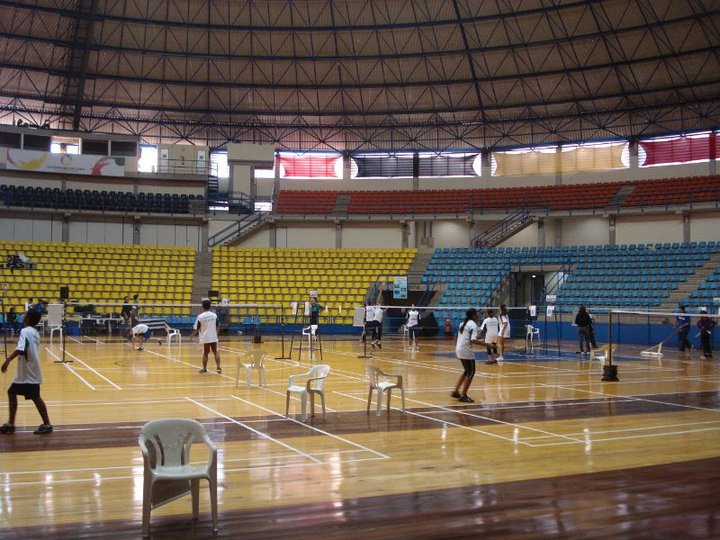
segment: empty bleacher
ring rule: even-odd
[[[195,251],[190,248],[41,242],[1,241],[0,246],[0,260],[4,263],[9,255],[23,253],[35,263],[35,269],[10,271],[3,263],[1,280],[7,284],[6,309],[13,306],[21,313],[28,298],[58,301],[60,286],[68,286],[70,291],[70,301],[77,300],[85,304],[121,303],[124,296],[139,293],[139,303],[190,303],[195,259]],[[153,315],[169,315],[174,312],[170,307],[155,308]]]
[[[700,177],[673,179],[662,179],[635,183],[636,187],[622,203],[623,207],[650,206],[661,206],[705,202],[720,201],[720,176],[711,176],[709,177]]]
[[[454,214],[486,211],[511,211],[519,208],[540,209],[549,211],[578,210],[611,207],[665,206],[669,205],[720,201],[720,176],[709,176],[658,180],[539,186],[528,186],[513,188],[398,191],[357,191],[313,192],[294,190],[283,190],[279,194],[275,212],[287,214],[328,214],[332,212],[338,195],[349,196],[348,214]],[[614,198],[621,189],[633,188],[627,197]]]
[[[332,212],[339,192],[325,191],[301,191],[283,190],[279,192],[276,204],[276,211],[283,213],[294,214],[328,214]]]
[[[706,279],[701,282],[696,290],[692,291],[690,295],[684,302],[687,307],[718,307],[714,300],[716,298],[720,298],[720,267],[712,272]]]
[[[275,304],[282,308],[259,308],[258,315],[263,316],[283,314],[290,318],[290,303],[307,301],[310,290],[317,290],[320,303],[329,309],[321,313],[321,317],[331,316],[336,324],[348,324],[352,322],[353,307],[359,305],[370,287],[378,278],[406,273],[415,255],[417,250],[389,249],[305,249],[243,248],[221,247],[213,250],[213,266],[212,287],[233,304]]]
[[[185,214],[205,211],[203,195],[195,195],[159,193],[141,193],[89,190],[31,187],[8,185],[0,185],[0,200],[5,206],[12,207],[46,208],[57,209],[71,209],[97,211]]]
[[[557,295],[557,307],[569,309],[584,304],[595,307],[657,308],[675,290],[709,260],[719,247],[715,242],[547,247],[437,249],[426,270],[424,279],[447,283],[447,289],[438,303],[439,317],[449,317],[455,324],[463,317],[460,311],[442,311],[443,307],[482,306],[489,302],[494,292],[511,271],[552,272],[567,272],[557,291],[546,291]],[[709,279],[707,288],[708,294],[720,291],[720,283]],[[707,297],[703,296],[697,305],[707,305]]]

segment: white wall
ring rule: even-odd
[[[434,248],[468,247],[471,239],[470,227],[468,221],[433,221],[432,234],[434,241]]]
[[[254,232],[242,240],[239,246],[244,247],[270,247],[270,239],[269,228],[263,227],[258,230]]]
[[[544,219],[544,234],[545,246],[555,246],[555,231],[556,227],[555,224],[555,220],[551,219]]]
[[[232,164],[230,182],[227,188],[234,193],[251,193],[251,183],[252,171],[250,165],[244,165]]]
[[[200,249],[200,227],[195,225],[165,224],[150,224],[140,223],[140,243],[144,245],[167,246],[188,246],[196,249]]]
[[[132,222],[121,223],[79,220],[74,220],[69,223],[69,242],[104,244],[132,244],[133,240],[133,231]]]
[[[690,219],[690,241],[707,241],[711,240],[716,241],[720,240],[720,213],[716,212],[710,212],[706,213],[691,214]]]
[[[7,240],[18,240],[44,242],[58,242],[62,241],[62,223],[60,219],[54,219],[14,218],[0,218],[0,239]]]
[[[274,187],[274,178],[260,178],[256,180],[257,197],[269,197],[272,195]]]
[[[616,244],[622,244],[655,243],[678,242],[683,242],[683,229],[682,216],[676,215],[668,216],[654,216],[618,217],[616,221]]]
[[[318,223],[314,224],[305,224],[304,223],[277,227],[276,238],[278,248],[335,248],[335,225],[331,223],[329,224]]]
[[[501,243],[500,246],[505,247],[515,247],[538,246],[538,231],[536,223],[533,223],[507,240]]]
[[[584,218],[563,218],[561,222],[561,227],[562,245],[568,245],[609,244],[609,226],[607,218],[597,217],[586,217]]]
[[[397,249],[402,247],[402,228],[399,223],[367,224],[352,224],[344,223],[342,229],[342,248],[393,248]]]

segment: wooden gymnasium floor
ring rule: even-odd
[[[407,387],[407,412],[400,412],[398,398],[390,415],[365,415],[366,386],[360,344],[351,337],[324,342],[324,361],[333,367],[326,386],[328,417],[304,423],[283,416],[288,375],[306,369],[308,361],[268,361],[268,388],[235,386],[234,367],[238,353],[255,345],[241,341],[221,342],[225,374],[198,375],[200,352],[195,342],[169,348],[154,341],[141,353],[119,343],[67,340],[67,358],[75,361],[65,366],[51,363],[61,354],[61,347],[43,342],[44,393],[56,432],[43,438],[29,433],[40,421],[31,403],[20,401],[16,435],[0,437],[0,538],[139,538],[141,525],[142,461],[137,442],[138,430],[146,420],[164,417],[192,417],[202,422],[219,446],[219,537],[425,538],[470,537],[527,538],[720,538],[720,371],[716,361],[701,360],[697,355],[681,359],[671,350],[661,361],[630,356],[620,360],[620,383],[601,383],[598,365],[577,359],[569,342],[568,354],[531,357],[511,353],[503,366],[479,366],[470,394],[477,402],[464,407],[448,396],[460,372],[451,341],[423,342],[420,352],[407,352],[400,341],[387,340],[371,361],[385,371],[404,375]],[[152,513],[152,538],[211,538],[208,492],[202,489],[200,522],[190,524],[190,499],[180,499]],[[268,337],[263,349],[279,357],[279,343]],[[5,418],[8,407],[3,399],[0,414]],[[290,412],[299,413],[299,404],[294,400]]]

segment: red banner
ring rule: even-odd
[[[296,177],[307,178],[341,178],[336,171],[336,164],[342,157],[318,156],[313,156],[292,157],[282,156],[278,157],[278,162],[281,167],[281,176],[284,178]]]
[[[714,159],[717,158],[719,149],[718,138],[714,134],[701,137],[683,137],[676,139],[661,141],[642,141],[638,143],[646,153],[645,159],[641,166],[677,163]]]

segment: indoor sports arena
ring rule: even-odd
[[[0,0],[0,305],[3,345],[0,406],[0,539],[261,538],[720,538],[720,328],[720,101],[720,4],[712,0],[204,0]]]

